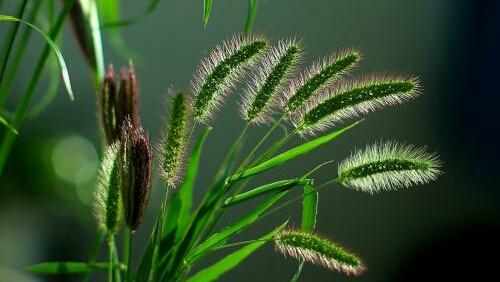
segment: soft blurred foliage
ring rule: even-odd
[[[374,196],[339,188],[321,191],[318,232],[334,239],[363,257],[369,269],[361,278],[350,278],[312,266],[305,266],[302,281],[416,281],[461,278],[494,269],[494,259],[485,259],[485,255],[499,252],[498,237],[500,233],[500,192],[496,172],[498,168],[498,139],[499,71],[500,5],[499,1],[445,0],[359,0],[311,1],[289,0],[262,0],[253,29],[274,40],[285,37],[302,38],[307,50],[306,65],[332,51],[348,47],[358,47],[363,51],[364,59],[356,74],[379,72],[413,74],[421,77],[424,93],[422,97],[403,106],[369,115],[363,124],[319,151],[265,175],[266,180],[298,174],[310,168],[319,161],[344,158],[353,149],[372,141],[389,138],[429,147],[442,155],[445,173],[437,182],[416,189],[378,194]],[[74,86],[76,102],[69,102],[62,89],[52,105],[36,119],[27,121],[15,145],[0,183],[0,281],[72,281],[76,277],[49,278],[29,275],[22,270],[27,264],[51,260],[85,260],[94,239],[95,224],[90,204],[96,164],[102,143],[96,125],[96,105],[90,72],[72,37],[71,30],[66,26],[63,50]],[[200,58],[222,40],[243,29],[247,11],[247,1],[215,1],[207,28],[202,28],[203,5],[201,1],[163,0],[150,16],[123,30],[124,40],[142,58],[137,64],[142,94],[142,119],[153,140],[158,140],[167,88],[186,89]],[[237,91],[230,99],[218,117],[203,156],[203,168],[196,188],[202,191],[242,125],[237,109]],[[269,245],[225,277],[223,281],[284,281],[292,275],[297,262],[278,256]],[[300,208],[298,203],[268,218],[241,238],[254,238],[275,226],[290,214],[296,226]],[[135,251],[137,257],[153,221],[153,212],[159,204],[159,185],[155,185],[146,223],[137,231]],[[33,66],[28,63],[23,66],[8,104],[12,108],[24,90]],[[145,9],[145,1],[124,1],[123,15],[132,17]],[[117,68],[129,63],[106,45],[106,63],[113,63]],[[41,40],[34,39],[26,61],[32,61],[40,53]],[[255,144],[265,129],[253,128],[247,144]],[[222,221],[227,223],[244,214],[245,209],[237,209]],[[1,13],[12,14],[14,1],[4,1]],[[320,178],[326,179],[335,174],[335,167],[321,170]],[[9,24],[3,22],[0,26],[1,43]]]

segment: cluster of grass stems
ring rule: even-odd
[[[268,242],[273,242],[277,251],[298,261],[297,269],[289,281],[297,281],[306,262],[349,275],[360,275],[367,268],[362,260],[336,243],[315,233],[319,192],[337,185],[367,193],[374,193],[405,188],[430,182],[440,174],[440,163],[435,154],[428,153],[426,149],[392,141],[380,141],[358,150],[338,164],[337,176],[320,183],[314,179],[318,169],[328,169],[334,161],[322,163],[288,179],[279,179],[258,187],[248,188],[250,181],[261,174],[309,153],[345,134],[361,122],[360,118],[373,111],[403,103],[422,94],[419,82],[415,77],[367,75],[361,78],[347,77],[361,60],[360,52],[352,49],[334,53],[300,70],[303,53],[302,42],[293,39],[281,40],[272,45],[264,36],[238,34],[216,46],[201,62],[189,89],[184,91],[169,91],[170,103],[160,142],[152,147],[147,131],[142,128],[139,107],[139,81],[132,63],[117,74],[111,65],[105,72],[97,4],[93,1],[65,0],[57,17],[51,22],[47,32],[33,24],[41,7],[54,14],[54,6],[42,7],[41,1],[34,2],[27,20],[22,20],[29,1],[22,0],[16,16],[1,16],[1,20],[14,22],[3,49],[0,77],[0,106],[4,102],[26,48],[30,32],[36,30],[47,41],[19,106],[10,119],[0,117],[7,129],[0,148],[0,172],[23,120],[29,115],[28,108],[52,51],[55,55],[53,71],[59,65],[67,91],[72,99],[72,91],[64,61],[58,47],[58,35],[68,14],[76,32],[78,42],[94,74],[94,83],[97,94],[99,121],[105,147],[97,178],[94,203],[98,229],[96,243],[87,262],[48,262],[29,266],[30,271],[47,274],[81,274],[86,281],[93,272],[106,271],[108,281],[216,281]],[[227,96],[240,86],[244,88],[239,107],[244,125],[215,174],[211,183],[196,183],[205,142],[212,131],[211,124]],[[297,201],[302,201],[301,223],[298,229],[290,229],[287,218],[257,239],[232,243],[235,236],[274,212]],[[162,199],[145,250],[133,249],[134,233],[140,226],[147,209],[152,188],[153,167],[157,167],[162,179]],[[221,217],[235,207],[248,201],[258,202],[257,207],[227,226],[218,226]],[[245,139],[255,125],[268,125],[267,131],[244,157],[240,156]],[[234,250],[211,265],[192,274],[193,266],[222,249]],[[16,51],[12,48],[21,23],[26,25]],[[101,248],[107,242],[108,261],[97,261]],[[123,249],[116,248],[115,236],[123,232]],[[271,138],[278,128],[288,128],[277,141]],[[302,139],[301,145],[285,149],[292,138]],[[205,1],[205,25],[210,13],[211,1]],[[291,189],[303,189],[300,196],[292,197],[288,195]],[[136,265],[132,259],[132,251],[143,254]],[[195,205],[193,193],[203,193],[203,199]],[[255,17],[256,1],[250,1],[251,18]],[[11,56],[14,61],[7,67]]]

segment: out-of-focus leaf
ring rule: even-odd
[[[38,27],[28,22],[18,18],[12,16],[6,15],[0,15],[0,21],[20,22],[28,26],[36,31],[40,34],[50,47],[55,54],[58,61],[62,76],[64,84],[65,84],[66,90],[71,100],[73,101],[74,97],[68,72],[67,67],[61,52],[59,48],[55,42],[42,30]]]
[[[49,274],[70,274],[87,273],[95,271],[108,271],[109,263],[97,263],[75,262],[46,262],[32,265],[27,267],[27,270],[34,273]],[[119,267],[123,269],[124,266],[120,265]]]
[[[255,242],[251,243],[240,249],[226,256],[214,264],[198,272],[189,278],[188,278],[187,282],[203,282],[216,281],[224,274],[240,264],[243,261],[250,255],[265,244],[267,241],[272,239],[275,234],[281,230],[286,226],[287,222],[286,222],[271,232],[260,238]]]
[[[15,128],[11,126],[9,122],[2,116],[0,116],[0,123],[15,134],[18,135],[19,133]]]

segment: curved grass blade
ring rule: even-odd
[[[219,232],[214,234],[208,238],[195,249],[193,251],[185,260],[190,261],[194,259],[198,259],[208,253],[214,248],[223,244],[232,236],[240,232],[249,226],[260,218],[267,210],[284,196],[289,191],[283,191],[277,193],[270,197],[267,201],[262,204],[256,209],[247,215],[243,218],[239,219],[236,224],[227,227],[223,229]]]
[[[96,271],[107,271],[109,267],[109,263],[98,263],[76,262],[45,262],[42,263],[31,265],[27,267],[27,270],[34,273],[45,274],[84,274]],[[124,265],[118,265],[119,268],[123,270],[124,269]]]
[[[208,22],[210,15],[212,3],[212,0],[204,0],[204,26],[205,28],[208,23]]]
[[[25,24],[39,33],[50,47],[56,56],[58,61],[62,76],[65,87],[69,97],[73,102],[74,98],[68,71],[67,67],[61,52],[59,48],[55,42],[50,38],[51,37],[38,27],[36,25],[15,17],[7,15],[0,15],[0,21],[19,22]]]
[[[156,221],[156,223],[148,241],[148,244],[139,264],[138,268],[134,281],[139,282],[145,282],[149,281],[151,273],[153,262],[155,250],[155,246],[157,245],[158,235],[158,228],[160,223],[161,217],[159,216]]]
[[[317,218],[319,194],[312,185],[304,185],[303,197],[302,212],[301,226],[301,230],[307,232],[311,232],[315,229]],[[293,277],[290,281],[293,282],[298,281],[303,268],[304,262],[303,260],[300,260],[296,272]]]
[[[3,116],[0,116],[0,124],[4,125],[4,126],[12,132],[17,135],[19,135],[19,132],[11,125],[10,124]]]
[[[307,179],[301,179],[294,179],[282,180],[271,183],[255,188],[243,193],[238,194],[227,199],[224,204],[224,207],[228,207],[254,198],[262,196],[269,193],[281,191],[288,190],[295,186],[308,184],[307,183],[311,180]]]
[[[189,278],[188,278],[187,282],[203,282],[216,281],[224,274],[232,269],[238,265],[254,252],[261,247],[268,241],[273,238],[275,234],[284,228],[288,222],[285,222],[277,228],[269,233],[260,238],[255,242],[251,243],[244,247],[226,256],[214,264],[198,272]]]
[[[291,149],[272,158],[264,162],[253,167],[240,172],[232,176],[228,180],[228,182],[235,182],[257,174],[265,171],[280,165],[301,155],[306,154],[322,145],[323,145],[334,139],[348,130],[359,124],[363,120],[360,120],[350,125],[338,130],[323,136],[314,139]]]
[[[248,35],[251,31],[254,21],[258,8],[259,0],[249,0],[249,3],[248,14],[245,26],[244,33],[246,35]]]

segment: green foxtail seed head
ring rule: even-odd
[[[94,190],[95,204],[94,211],[99,224],[99,228],[109,234],[113,234],[118,231],[120,224],[122,215],[122,211],[118,173],[117,158],[119,144],[113,144],[108,146],[98,172],[96,189]]]
[[[420,184],[424,184],[436,179],[441,173],[440,169],[441,163],[438,159],[436,154],[429,154],[424,147],[419,148],[412,146],[398,143],[391,141],[376,143],[372,145],[368,145],[364,150],[357,151],[340,163],[338,170],[339,178],[341,183],[346,186],[361,191],[371,193],[408,187]]]
[[[140,126],[135,127],[127,117],[124,123],[120,140],[120,146],[118,154],[118,168],[120,179],[120,188],[121,192],[126,224],[132,230],[136,230],[140,224],[148,204],[151,188],[151,179],[152,157],[148,136]]]
[[[414,78],[407,79],[394,77],[376,78],[372,77],[358,82],[352,82],[341,85],[333,89],[328,89],[319,97],[310,101],[300,110],[294,113],[293,121],[301,134],[313,134],[331,127],[348,119],[372,112],[380,108],[397,105],[416,97],[420,94],[420,88],[418,80]]]
[[[253,71],[251,83],[249,83],[244,95],[240,110],[244,120],[249,123],[263,123],[267,121],[270,114],[271,109],[276,106],[277,100],[277,94],[283,91],[283,87],[294,70],[303,52],[301,45],[293,39],[286,41],[279,41],[276,47],[271,48],[270,51]]]
[[[127,115],[135,126],[139,124],[139,89],[135,71],[131,62],[129,68],[123,68],[121,71],[121,79],[119,87],[115,76],[114,70],[112,64],[108,69],[104,78],[100,98],[100,118],[104,135],[106,136],[107,143],[110,144],[118,140],[120,136],[123,123]]]
[[[331,85],[343,75],[357,65],[361,58],[359,51],[355,50],[348,50],[335,54],[334,54],[315,63],[290,83],[283,93],[283,96],[280,103],[287,115],[290,115],[299,109],[310,99],[327,87]]]
[[[359,258],[328,240],[307,232],[301,231],[285,230],[278,233],[274,238],[276,249],[284,255],[292,257],[296,259],[305,261],[309,263],[319,265],[333,271],[338,271],[350,275],[357,275],[363,272],[365,268]]]
[[[265,51],[268,45],[267,40],[262,37],[256,36],[246,36],[239,34],[219,45],[212,51],[208,57],[203,59],[199,68],[195,75],[192,85],[194,96],[194,118],[196,122],[207,122],[213,115],[217,109],[223,102],[224,98],[230,91],[243,72],[244,68],[255,62]]]
[[[186,95],[181,92],[176,93],[171,102],[171,111],[165,130],[164,136],[158,147],[159,156],[161,161],[161,169],[162,175],[169,187],[175,187],[175,186],[181,177],[182,164],[187,144],[189,120],[190,116],[190,104],[187,100]]]

